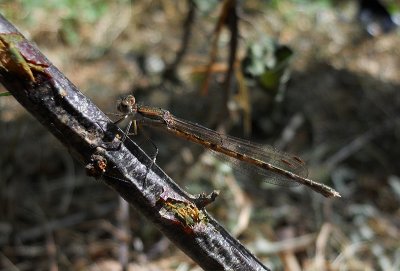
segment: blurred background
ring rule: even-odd
[[[191,1],[67,0],[0,0],[0,12],[43,52],[62,72],[105,112],[115,112],[117,99],[133,92],[139,103],[167,109],[177,116],[258,143],[272,145],[280,150],[298,155],[307,162],[310,178],[331,186],[341,193],[341,199],[327,199],[304,187],[282,187],[263,182],[262,176],[237,174],[236,170],[198,146],[150,129],[145,130],[159,150],[156,163],[190,194],[220,190],[221,194],[207,210],[267,266],[273,270],[400,270],[400,143],[400,38],[396,24],[400,1],[337,1],[319,0],[243,1],[229,6],[237,1],[195,0]],[[11,97],[0,97],[0,270],[121,270],[121,262],[129,262],[127,270],[201,270],[133,208],[124,211],[118,195],[100,181],[86,176],[83,166],[75,162],[67,150]],[[149,141],[139,136],[136,141],[151,155],[155,152]]]

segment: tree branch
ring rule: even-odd
[[[198,199],[186,193],[159,168],[154,165],[149,171],[147,166],[152,164],[150,158],[133,142],[128,138],[122,145],[116,133],[122,133],[112,122],[90,99],[86,97],[0,14],[0,81],[23,106],[65,145],[73,156],[86,166],[89,175],[100,178],[153,223],[172,241],[204,269],[209,270],[268,270],[245,248],[236,240],[206,212],[201,204],[197,205]]]

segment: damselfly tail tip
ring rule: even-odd
[[[341,195],[338,193],[340,192],[334,191],[333,197],[336,197],[341,198]]]
[[[324,196],[328,197],[329,198],[341,198],[341,197],[340,193],[333,189],[329,189],[331,190],[325,194],[324,192]]]
[[[330,187],[323,185],[323,189],[314,190],[316,191],[324,196],[328,198],[339,198],[342,196],[337,191]]]

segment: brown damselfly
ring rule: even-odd
[[[245,171],[255,171],[267,177],[266,181],[271,183],[284,185],[291,184],[302,184],[327,197],[340,197],[339,193],[333,189],[323,184],[314,181],[307,178],[308,172],[305,164],[299,157],[278,151],[272,147],[257,144],[244,140],[219,133],[195,123],[180,119],[172,115],[169,111],[161,109],[137,104],[134,95],[128,95],[119,102],[117,107],[121,118],[114,123],[119,123],[125,119],[130,118],[129,123],[121,141],[123,142],[131,129],[133,124],[134,134],[137,134],[137,128],[141,125],[151,126],[160,128],[176,136],[201,145],[225,156],[233,163]]]

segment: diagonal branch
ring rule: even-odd
[[[100,177],[127,201],[159,228],[171,240],[204,269],[209,270],[268,270],[259,261],[208,214],[193,196],[186,193],[159,168],[155,166],[149,171],[147,166],[152,163],[150,158],[133,142],[128,138],[121,146],[117,133],[121,133],[104,113],[88,98],[84,96],[81,92],[4,18],[0,14],[0,82],[8,89],[18,102],[22,105],[66,146],[76,159],[85,165],[89,175]]]

